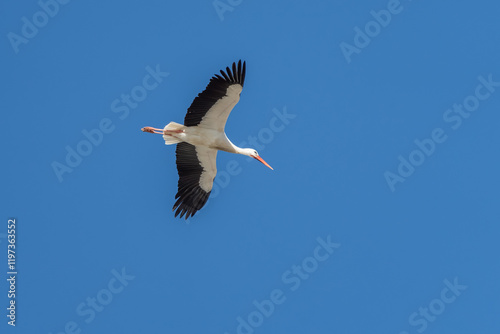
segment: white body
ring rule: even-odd
[[[188,127],[171,121],[164,129],[164,133],[163,137],[166,145],[175,144],[179,142],[186,142],[195,146],[202,146],[213,149],[225,151],[231,153],[240,153],[240,148],[236,146],[229,140],[224,132],[200,126],[192,127]],[[183,131],[181,132],[171,132],[173,131]]]

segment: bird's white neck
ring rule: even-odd
[[[224,150],[233,153],[235,153],[250,156],[253,152],[254,150],[250,148],[241,148],[235,145],[225,136],[225,139],[227,143],[226,146],[230,146],[225,148],[222,149]]]
[[[254,151],[255,151],[254,149],[250,148],[239,148],[238,146],[238,150],[239,150],[237,153],[248,156],[252,156]]]
[[[253,154],[254,150],[250,148],[241,148],[231,143],[232,146],[235,151],[235,153],[244,155],[249,156],[251,156]]]

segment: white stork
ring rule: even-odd
[[[239,101],[245,78],[246,64],[240,60],[237,66],[234,62],[231,69],[226,66],[226,72],[220,70],[221,76],[216,74],[211,79],[205,90],[196,97],[188,110],[184,120],[184,125],[171,122],[162,129],[147,127],[140,129],[145,132],[162,134],[166,145],[177,144],[176,153],[176,163],[179,176],[178,191],[175,197],[176,201],[173,207],[176,217],[180,214],[181,219],[184,214],[186,219],[193,215],[205,205],[210,194],[217,171],[216,166],[216,158],[218,150],[246,155],[255,158],[266,166],[272,169],[259,155],[257,151],[251,148],[241,148],[233,144],[227,137],[224,130],[227,119],[232,109]]]

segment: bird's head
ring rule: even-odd
[[[247,155],[259,161],[272,170],[274,169],[258,155],[260,154],[254,149],[248,148],[243,150],[245,155]]]

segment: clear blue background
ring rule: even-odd
[[[148,1],[68,2],[16,54],[6,34],[21,34],[24,15],[29,21],[41,9],[35,0],[0,4],[2,111],[0,142],[2,153],[0,255],[0,332],[5,333],[60,333],[73,320],[83,333],[237,333],[237,317],[245,318],[256,309],[251,302],[269,299],[271,290],[281,289],[287,299],[253,332],[258,333],[417,333],[421,326],[412,326],[407,318],[440,297],[446,278],[468,287],[427,326],[425,333],[496,333],[500,332],[499,200],[500,87],[455,131],[442,118],[446,110],[475,92],[479,75],[500,82],[500,5],[495,1],[401,1],[402,10],[348,64],[339,43],[354,44],[355,27],[364,28],[373,18],[369,13],[387,8],[388,1],[243,1],[219,17],[211,1]],[[162,127],[170,121],[182,122],[188,106],[214,73],[240,59],[247,60],[247,77],[241,99],[228,120],[226,133],[237,144],[269,127],[276,109],[296,116],[259,153],[275,170],[240,156],[218,153],[219,172],[234,159],[242,170],[187,223],[171,213],[177,182],[174,146],[165,146],[161,137],[140,132],[142,126]],[[384,178],[385,171],[397,172],[399,155],[407,158],[416,147],[413,140],[428,138],[434,128],[442,128],[448,137],[393,193]],[[64,163],[67,144],[74,149],[85,138],[80,131],[95,129],[103,118],[110,118],[115,129],[59,183],[51,163]],[[6,242],[7,218],[17,217],[17,328],[7,326]],[[293,292],[281,275],[313,254],[318,238],[328,238],[342,245]],[[142,83],[147,66],[171,73],[123,120],[111,108],[111,103]],[[76,311],[79,304],[99,295],[121,268],[134,277],[90,323]]]

